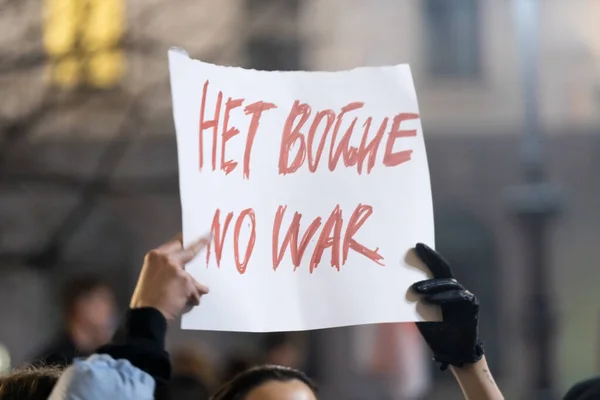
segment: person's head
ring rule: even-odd
[[[41,367],[37,368],[32,367],[26,369],[18,370],[4,376],[0,376],[0,400],[16,400],[20,399],[37,400],[46,400],[50,395],[56,383],[60,377],[62,370],[58,368]]]
[[[600,377],[596,377],[580,382],[579,382],[572,387],[563,398],[563,400],[592,400],[600,398]]]
[[[252,368],[240,374],[224,385],[221,388],[210,400],[317,400],[317,390],[315,384],[303,372],[290,368],[279,366],[265,365]]]
[[[63,299],[63,309],[67,330],[78,349],[83,352],[89,352],[106,343],[110,340],[113,333],[116,309],[114,295],[109,285],[100,278],[93,276],[82,276],[72,280],[64,287],[62,295]]]

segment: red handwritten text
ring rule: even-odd
[[[306,135],[302,130],[312,114],[311,106],[296,100],[291,109],[283,129],[280,151],[279,164],[279,174],[284,175],[294,173],[307,161],[307,167],[310,172],[316,172],[319,166],[328,136],[330,136],[329,152],[327,166],[330,171],[334,171],[341,159],[345,167],[356,167],[358,173],[362,174],[366,164],[366,174],[370,173],[375,164],[378,152],[389,122],[389,118],[385,117],[380,124],[376,134],[369,140],[369,135],[373,121],[373,117],[368,117],[362,125],[362,137],[359,147],[354,147],[349,143],[358,122],[358,117],[354,117],[345,132],[340,132],[344,117],[350,112],[363,108],[364,103],[358,102],[353,102],[343,107],[337,115],[333,110],[325,110],[316,112]],[[418,119],[420,115],[413,113],[400,113],[393,118],[386,140],[382,164],[387,167],[397,166],[411,159],[412,150],[394,151],[395,140],[404,137],[416,136],[416,130],[403,130],[399,128],[403,121]],[[320,132],[320,139],[315,145],[315,138]],[[295,154],[291,154],[293,148],[297,148]]]
[[[244,274],[255,246],[256,238],[256,222],[254,210],[249,208],[242,211],[238,216],[235,223],[233,235],[233,250],[236,267],[240,274]],[[233,217],[232,211],[226,215],[222,225],[221,222],[221,212],[218,208],[214,215],[211,230],[212,240],[207,249],[206,254],[206,263],[208,267],[213,245],[217,266],[220,267],[223,251],[224,243],[227,236],[227,232]],[[248,221],[250,226],[250,232],[243,259],[240,259],[240,247],[239,243],[242,226],[245,221]]]
[[[309,266],[311,274],[320,263],[326,249],[331,248],[331,265],[339,271],[341,266],[346,264],[350,249],[366,257],[377,264],[382,265],[383,257],[377,248],[373,250],[358,242],[355,238],[359,230],[373,213],[373,208],[368,205],[359,204],[351,215],[343,235],[342,236],[343,224],[342,211],[338,204],[323,224],[321,217],[314,219],[309,225],[300,240],[300,227],[302,216],[299,212],[295,213],[281,244],[280,239],[281,227],[287,206],[279,206],[274,219],[272,245],[273,267],[276,271],[283,259],[287,248],[289,247],[294,270],[300,266],[308,245],[322,225],[322,228],[311,256]]]
[[[219,168],[227,175],[235,170],[238,165],[238,161],[229,159],[226,155],[226,148],[227,142],[231,140],[241,132],[236,126],[230,126],[230,117],[232,112],[237,108],[242,107],[245,99],[234,99],[230,97],[225,103],[222,129],[219,131],[219,124],[221,117],[221,111],[223,100],[223,95],[222,90],[218,92],[217,98],[212,119],[206,116],[206,104],[209,81],[207,80],[204,85],[200,109],[199,126],[199,169],[202,170],[205,164],[204,155],[204,133],[208,130],[212,130],[212,149],[210,155],[211,166],[214,172],[217,168],[217,161],[219,164]],[[249,180],[250,172],[250,161],[255,137],[258,130],[263,112],[271,109],[276,108],[276,104],[260,101],[249,104],[244,109],[244,113],[251,116],[246,137],[245,148],[243,160],[243,177]],[[220,155],[217,154],[218,140],[220,135],[221,139]]]

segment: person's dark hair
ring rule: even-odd
[[[17,370],[5,376],[0,376],[0,400],[19,400],[23,399],[32,400],[47,400],[51,393],[62,372],[62,369],[51,367],[30,367],[25,369]]]
[[[92,275],[82,275],[69,280],[64,286],[61,293],[61,297],[63,309],[65,316],[71,316],[78,302],[88,296],[99,290],[110,290],[110,285],[105,280],[98,276]]]
[[[595,377],[590,379],[580,382],[574,385],[567,393],[562,400],[592,400],[600,398],[600,377]]]
[[[308,376],[302,372],[294,369],[280,366],[267,365],[252,368],[241,373],[224,385],[217,392],[210,400],[242,400],[249,392],[263,384],[271,381],[286,382],[296,380],[303,382],[312,390],[315,395],[317,394],[317,388],[313,381]]]

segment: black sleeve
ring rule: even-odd
[[[138,309],[130,309],[127,314],[123,328],[123,334],[122,343],[118,344],[113,342],[98,349],[97,353],[110,355],[113,359],[126,359],[133,365],[149,374],[155,379],[157,388],[164,386],[171,378],[171,367],[169,355],[165,349],[165,339],[167,327],[166,319],[159,311],[153,308],[140,308]]]

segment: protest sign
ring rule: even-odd
[[[426,277],[426,273],[406,263],[407,251],[420,241],[433,246],[434,235],[431,193],[426,154],[414,85],[408,65],[335,72],[269,72],[217,66],[191,59],[183,50],[172,49],[169,54],[173,107],[177,137],[184,241],[186,245],[209,232],[213,235],[209,249],[186,267],[197,280],[209,286],[211,291],[194,310],[183,318],[182,328],[193,329],[258,332],[304,330],[373,323],[423,320],[406,293],[411,284]]]

